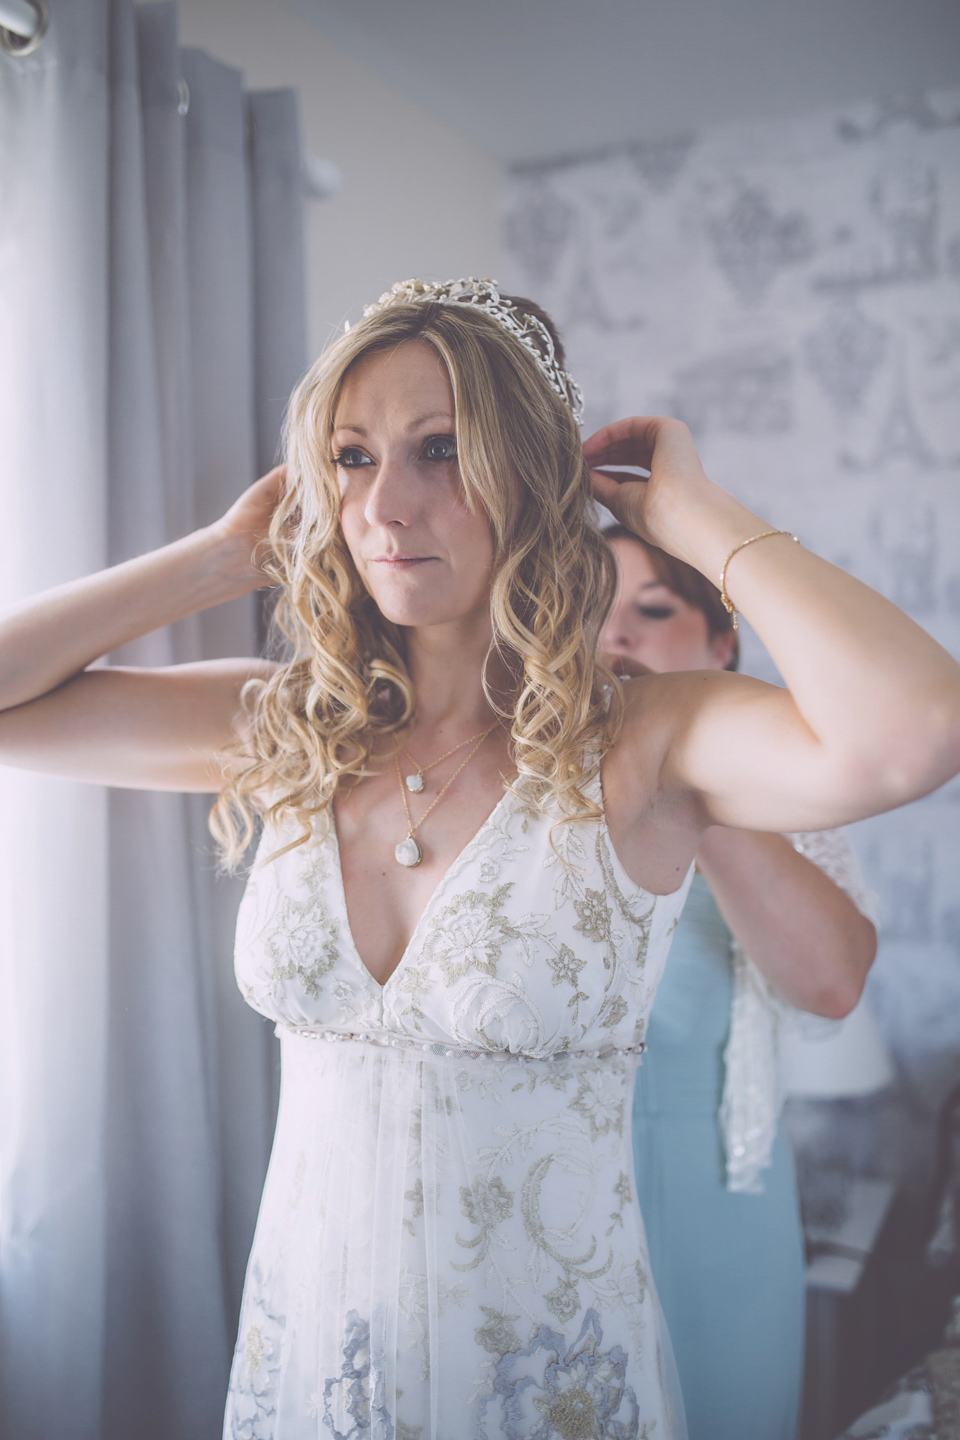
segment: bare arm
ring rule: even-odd
[[[696,860],[732,933],[778,994],[800,1009],[835,1018],[848,1014],[858,1000],[876,952],[876,930],[848,896],[819,867],[799,853],[785,836],[713,827],[704,834]]]
[[[257,556],[282,484],[282,471],[274,471],[247,491],[221,522],[147,555],[32,598],[0,619],[0,763],[107,784],[192,790],[220,788],[218,753],[235,737],[241,688],[248,678],[269,672],[265,662],[250,658],[152,670],[118,667],[87,668],[97,659],[133,639],[194,612],[230,600],[267,582]]]
[[[91,783],[130,788],[187,791],[219,791],[223,779],[219,755],[235,739],[241,719],[240,692],[248,679],[270,675],[272,665],[250,657],[154,669],[110,667],[85,671],[44,696],[0,714],[0,763]]]
[[[764,642],[786,683],[787,690],[726,672],[661,675],[627,682],[633,692],[618,753],[609,769],[613,794],[630,793],[630,777],[656,766],[659,796],[682,828],[698,833],[711,824],[777,832],[829,828],[903,804],[939,786],[960,769],[960,667],[931,637],[888,601],[858,581],[782,536],[748,546],[733,557],[728,572],[728,591]],[[738,543],[770,527],[705,477],[686,427],[674,420],[634,419],[606,428],[585,444],[589,464],[638,465],[651,470],[650,481],[619,480],[595,471],[597,497],[636,532],[718,581],[725,559]],[[633,781],[634,809],[625,798],[617,823],[626,847],[650,802]],[[661,735],[661,750],[653,763],[649,753],[649,734]]]

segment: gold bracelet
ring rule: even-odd
[[[721,571],[720,582],[721,600],[727,612],[733,616],[732,627],[734,631],[738,630],[738,612],[730,600],[726,590],[726,577],[727,569],[731,560],[738,551],[757,541],[777,535],[787,535],[796,543],[800,543],[796,535],[786,530],[772,529],[753,536],[741,542],[732,549],[727,556]]]

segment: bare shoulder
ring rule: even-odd
[[[635,674],[620,681],[624,705],[623,722],[616,740],[608,753],[608,763],[636,765],[639,760],[662,762],[676,736],[696,715],[708,695],[716,693],[725,680],[742,678],[730,676],[727,672],[691,671],[681,672]]]
[[[616,747],[632,748],[662,741],[667,749],[694,725],[706,717],[757,702],[760,697],[783,698],[787,694],[781,688],[742,674],[721,670],[696,670],[655,674],[651,672],[622,681],[622,689],[625,703],[624,722]]]

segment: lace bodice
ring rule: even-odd
[[[242,901],[238,923],[236,962],[238,982],[247,1002],[282,1026],[305,1032],[375,1033],[395,1041],[541,1059],[570,1052],[638,1048],[687,887],[667,897],[654,897],[630,880],[615,856],[605,822],[558,825],[507,793],[438,884],[394,973],[382,987],[365,968],[350,935],[334,824],[322,838],[270,860],[269,856],[289,839],[284,833],[266,836]]]

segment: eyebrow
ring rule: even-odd
[[[414,419],[406,428],[407,432],[411,433],[428,424],[439,420],[445,422],[452,434],[455,422],[449,412],[434,412]],[[360,424],[342,422],[334,426],[334,432],[345,431],[364,437],[368,435],[367,429]]]

